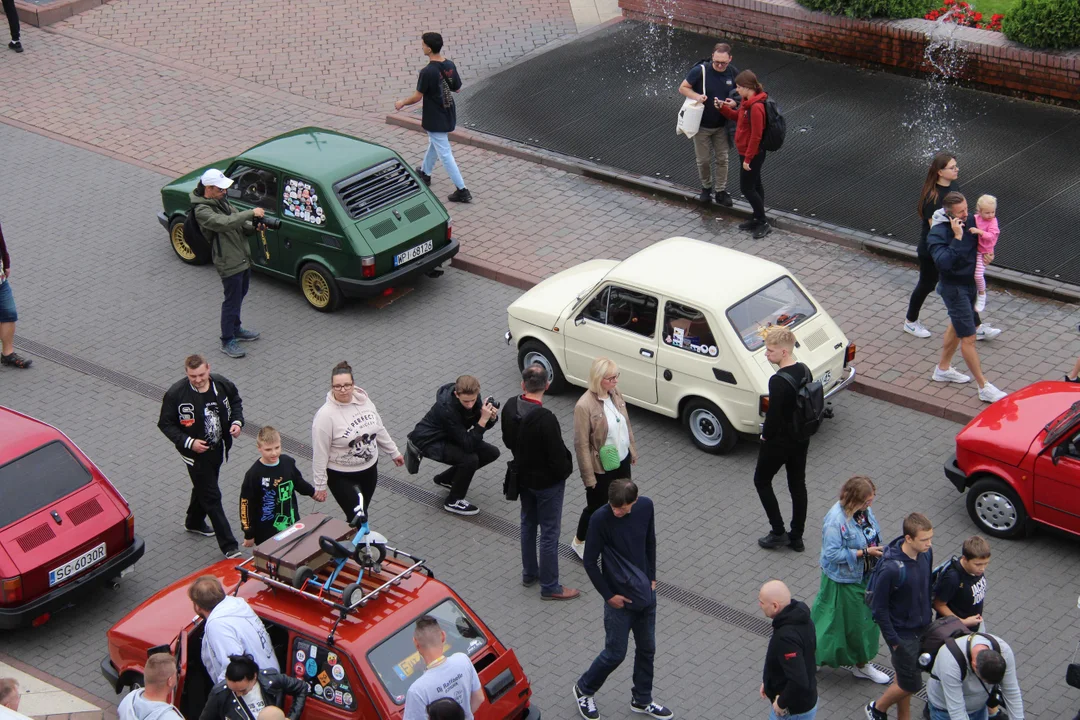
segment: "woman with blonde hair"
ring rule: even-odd
[[[588,388],[576,404],[574,414],[574,443],[577,462],[586,493],[586,505],[581,514],[571,546],[581,559],[584,554],[584,543],[592,513],[607,503],[609,485],[614,478],[631,478],[631,465],[637,462],[637,452],[625,402],[617,387],[619,372],[615,362],[605,357],[599,357],[592,363]]]
[[[839,500],[826,515],[823,526],[820,562],[822,569],[820,587],[811,612],[817,639],[816,659],[818,664],[831,667],[850,666],[854,676],[882,684],[890,683],[890,677],[869,662],[878,654],[879,631],[864,600],[866,582],[884,550],[879,526],[870,507],[876,493],[876,487],[870,477],[854,476],[845,482],[840,491]]]

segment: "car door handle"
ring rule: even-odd
[[[651,358],[654,356],[654,352],[648,349],[643,348],[639,350],[641,355],[647,358]]]

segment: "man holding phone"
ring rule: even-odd
[[[969,230],[967,200],[960,192],[949,192],[944,199],[944,207],[934,213],[927,241],[927,248],[939,272],[938,292],[946,307],[950,322],[944,336],[944,344],[940,361],[932,375],[932,381],[966,383],[972,379],[951,366],[951,361],[958,347],[966,364],[979,385],[978,397],[985,402],[992,403],[1008,395],[989,382],[983,374],[976,346],[976,326],[974,306],[976,298],[975,271],[978,240]]]

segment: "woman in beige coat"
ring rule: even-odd
[[[626,404],[616,386],[619,374],[616,364],[608,358],[600,357],[593,362],[590,372],[589,387],[576,404],[574,414],[574,442],[577,464],[585,487],[587,505],[581,514],[572,547],[579,557],[583,559],[585,538],[592,513],[608,502],[608,488],[613,479],[631,477],[631,465],[636,463],[637,453]],[[617,468],[605,471],[600,458],[600,449],[607,445],[615,445],[620,463]]]

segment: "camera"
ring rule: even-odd
[[[266,215],[265,214],[262,218],[254,218],[254,222],[256,226],[263,225],[266,229],[275,230],[280,229],[282,222],[280,219]]]
[[[497,410],[500,408],[500,403],[492,396],[488,396],[485,400],[485,404],[489,404]]]

